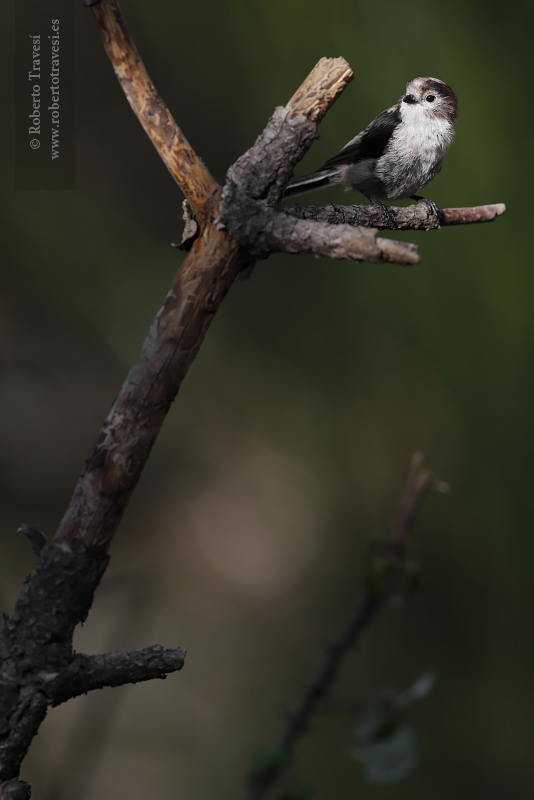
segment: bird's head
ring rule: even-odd
[[[429,77],[420,77],[407,82],[405,91],[399,101],[401,114],[404,118],[422,114],[429,117],[445,119],[451,123],[455,122],[458,111],[458,100],[453,90],[445,83],[437,79]]]

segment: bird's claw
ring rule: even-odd
[[[421,197],[423,196],[414,195],[409,198],[414,200],[418,203],[424,203],[427,207],[429,211],[433,215],[439,220],[439,208],[435,202],[427,198]]]
[[[379,201],[375,199],[372,200],[374,206],[375,205],[380,208],[387,220],[389,227],[394,230],[398,230],[398,226],[394,215],[390,207]]]

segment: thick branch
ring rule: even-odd
[[[69,665],[72,659],[72,636],[75,626],[85,620],[93,599],[93,594],[108,563],[108,555],[96,549],[80,554],[74,554],[66,543],[49,544],[43,548],[36,568],[25,582],[19,596],[11,619],[7,618],[0,634],[0,781],[18,777],[19,767],[31,740],[45,716],[49,702],[47,688]]]
[[[219,191],[192,151],[149,82],[115,2],[104,1],[93,9],[102,31],[106,48],[129,100],[150,137],[188,197],[200,230],[175,280],[110,411],[83,470],[53,543],[43,548],[37,567],[26,581],[11,620],[7,620],[0,635],[0,781],[17,778],[21,762],[49,706],[90,688],[158,677],[183,665],[183,651],[146,650],[141,653],[91,657],[73,654],[72,637],[75,626],[85,619],[101,576],[107,564],[107,550],[167,412],[219,306],[238,272],[250,262],[250,255],[213,223],[218,211]],[[316,72],[317,86],[310,77],[288,105],[286,127],[292,130],[295,142],[308,134],[351,73],[345,62],[331,73],[329,62]],[[274,162],[283,160],[278,142],[270,142]]]
[[[139,478],[165,417],[187,371],[194,359],[215,313],[247,257],[229,237],[209,223],[203,235],[195,240],[175,279],[167,296],[153,323],[137,357],[108,415],[76,486],[71,501],[56,533],[56,540],[66,539],[75,551],[96,545],[108,548],[133,490]]]
[[[165,679],[168,674],[183,669],[186,651],[182,648],[165,649],[159,644],[126,652],[114,652],[98,655],[90,655],[77,653],[67,670],[65,670],[58,685],[54,684],[50,686],[49,693],[53,698],[53,705],[57,705],[69,699],[96,689],[107,687],[113,687],[155,679]]]
[[[341,636],[327,648],[326,656],[318,672],[306,689],[300,702],[291,714],[274,750],[275,757],[271,758],[266,766],[254,774],[243,800],[260,800],[273,788],[292,755],[297,740],[305,732],[319,704],[331,688],[345,659],[357,643],[361,634],[371,623],[391,591],[387,573],[379,587],[368,588],[356,612]],[[436,481],[430,471],[421,469],[423,457],[417,452],[413,457],[407,486],[400,505],[399,513],[390,533],[379,546],[381,555],[388,558],[394,557],[390,567],[395,574],[402,568],[406,550],[417,515],[426,494]]]
[[[264,199],[272,204],[279,201],[284,187],[291,176],[294,166],[305,154],[317,136],[317,126],[331,106],[353,78],[353,72],[344,58],[322,58],[314,68],[285,107],[277,107],[264,130],[258,137],[254,145],[229,168],[223,194],[221,213],[225,215],[236,194],[244,194],[256,200]]]
[[[432,210],[431,206],[423,201],[407,207],[389,207],[389,211],[398,229],[419,230],[437,229],[441,226],[469,224],[492,221],[506,212],[505,204],[499,204],[462,208],[449,208],[439,210],[437,216]],[[391,224],[381,207],[373,205],[345,205],[331,204],[323,206],[303,206],[296,204],[283,208],[284,213],[293,218],[339,225],[361,226],[382,229],[391,229]]]
[[[331,106],[346,87],[353,79],[354,75],[352,70],[344,58],[322,58],[312,70],[290,100],[287,106],[289,119],[302,116],[318,124]]]
[[[11,780],[0,783],[0,800],[28,800],[31,796],[31,785],[25,781]]]
[[[27,578],[11,618],[0,633],[0,775],[0,791],[24,792],[23,782],[13,783],[30,743],[50,706],[91,688],[159,677],[182,667],[184,651],[153,648],[94,657],[72,653],[72,637],[75,626],[86,618],[95,590],[106,567],[109,546],[171,404],[219,306],[237,274],[254,259],[275,250],[318,252],[334,257],[414,263],[413,246],[374,239],[375,231],[359,232],[348,226],[332,226],[323,235],[321,222],[296,221],[275,207],[295,163],[301,158],[315,137],[318,122],[353,75],[344,59],[322,60],[283,110],[279,108],[252,149],[229,170],[225,196],[188,143],[150,81],[124,23],[116,0],[83,0],[92,6],[110,60],[133,110],[188,201],[198,227],[190,226],[186,245],[197,234],[174,282],[108,415],[78,481],[53,543],[42,548],[36,570]],[[290,237],[284,240],[274,227],[283,222]],[[292,748],[292,736],[283,747]]]
[[[104,423],[52,543],[42,550],[36,570],[29,577],[17,602],[13,618],[7,622],[0,636],[0,781],[13,779],[49,705],[95,686],[158,677],[182,665],[183,653],[153,653],[148,665],[145,650],[139,664],[129,654],[90,658],[72,653],[72,636],[75,626],[87,616],[94,592],[107,563],[106,553],[129,498],[137,482],[165,416],[219,306],[238,272],[251,261],[249,254],[214,224],[219,202],[219,192],[181,134],[150,83],[129,36],[116,3],[104,1],[94,8],[109,56],[136,113],[173,174],[177,174],[190,201],[193,214],[200,209],[200,230],[181,268]],[[329,65],[318,71],[316,92],[309,78],[288,106],[288,123],[296,138],[322,115],[345,80],[348,68],[344,61],[340,76],[328,81]],[[272,141],[273,159],[280,158],[278,143]]]
[[[65,539],[77,551],[94,545],[108,548],[130,496],[137,482],[166,414],[222,300],[239,271],[250,262],[250,255],[224,232],[215,228],[210,220],[217,215],[219,195],[207,199],[204,216],[207,221],[204,230],[195,240],[142,346],[141,351],[105,421],[100,434],[81,475],[68,508],[56,534],[57,540]],[[249,191],[259,194],[273,192],[278,199],[291,169],[291,164],[301,157],[315,136],[316,124],[353,75],[344,59],[323,59],[286,107],[278,110],[255,146],[232,167],[229,173],[238,175]],[[125,56],[133,69],[143,70],[138,60],[126,52]],[[126,87],[133,92],[143,83],[141,78],[133,79]],[[254,159],[261,152],[263,172],[255,170]],[[118,11],[115,6],[112,16],[114,26],[124,29],[124,21],[116,22]],[[125,47],[131,40],[127,35],[120,39]],[[285,168],[285,177],[279,174]]]
[[[196,216],[203,220],[205,200],[220,188],[205,166],[198,157],[174,120],[169,110],[157,92],[148,75],[124,22],[118,3],[114,0],[103,0],[93,6],[92,10],[101,33],[104,46],[128,101],[141,124],[174,179],[190,203]]]
[[[48,708],[92,689],[164,677],[183,666],[185,651],[181,648],[165,650],[159,644],[127,653],[112,653],[94,656],[73,653],[72,637],[75,626],[85,620],[92,603],[94,592],[110,559],[101,548],[93,548],[81,553],[73,553],[66,541],[52,542],[43,548],[36,568],[25,582],[11,618],[7,618],[0,634],[0,780],[9,780],[17,777],[22,759]]]

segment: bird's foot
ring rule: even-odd
[[[388,222],[388,226],[393,230],[397,230],[398,226],[394,215],[390,207],[376,199],[374,197],[371,201],[373,205],[379,207],[386,218]]]
[[[394,215],[389,207],[374,197],[363,191],[359,189],[360,193],[374,206],[380,208],[388,223],[388,227],[396,231],[398,228]]]
[[[409,198],[414,200],[418,203],[424,203],[427,207],[429,211],[433,215],[439,220],[440,213],[437,204],[433,201],[427,198],[417,195],[413,195]]]

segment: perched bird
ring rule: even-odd
[[[454,124],[457,115],[458,103],[455,93],[447,84],[435,78],[421,77],[409,81],[397,104],[382,112],[362,131],[317,171],[304,177],[291,180],[285,188],[283,197],[290,197],[327,186],[341,185],[358,191],[374,204],[382,207],[391,223],[390,209],[379,201],[409,198],[423,200],[417,193],[440,172],[444,157],[454,138]],[[433,201],[426,201],[436,213],[438,209]]]

